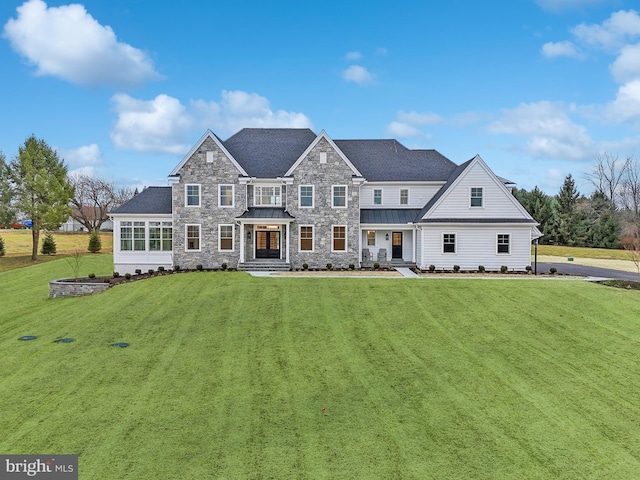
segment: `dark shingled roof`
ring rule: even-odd
[[[405,224],[414,222],[421,209],[360,209],[360,223],[365,224]]]
[[[368,181],[444,181],[448,179],[457,165],[435,150],[410,150],[396,140],[392,139],[380,140],[335,140],[334,142]]]
[[[251,218],[278,219],[294,219],[291,215],[282,208],[262,207],[251,207],[238,218],[246,219]]]
[[[162,187],[148,187],[125,203],[110,212],[112,214],[172,214],[172,189],[169,185]]]
[[[318,135],[309,129],[244,128],[223,143],[229,152],[251,177],[268,178],[282,177]]]

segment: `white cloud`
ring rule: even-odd
[[[96,143],[73,149],[56,148],[59,157],[63,159],[68,166],[75,167],[84,167],[100,165],[103,158],[102,153]]]
[[[399,111],[396,115],[398,120],[401,122],[407,123],[412,125],[425,126],[438,124],[443,122],[443,118],[439,115],[435,113],[430,112],[424,113],[420,113],[413,111],[409,112]]]
[[[633,45],[627,45],[621,49],[620,54],[610,66],[610,70],[616,81],[621,83],[640,78],[640,44]]]
[[[163,94],[150,101],[139,100],[124,94],[115,94],[112,98],[118,118],[111,132],[112,141],[116,148],[148,152],[155,152],[173,154],[184,154],[189,148],[187,142],[193,133],[210,128],[217,134],[224,136],[232,134],[245,127],[268,128],[314,128],[308,117],[302,113],[271,109],[268,99],[257,94],[240,91],[223,91],[221,101],[192,100],[187,107],[177,99]]]
[[[345,56],[347,60],[356,61],[361,59],[362,58],[362,54],[358,51],[351,51],[353,52],[348,52]]]
[[[608,1],[606,0],[536,0],[536,3],[545,10],[556,13],[569,10],[580,9]]]
[[[640,122],[640,78],[622,85],[619,89],[615,100],[608,104],[605,108],[605,114],[609,120],[614,123],[631,122]]]
[[[575,38],[582,43],[597,48],[608,50],[614,50],[620,48],[627,42],[636,38],[640,37],[640,16],[636,11],[632,10],[626,11],[620,10],[620,11],[612,13],[610,17],[601,24],[589,25],[581,24],[573,28],[571,31]]]
[[[544,101],[536,103],[522,104],[511,110],[504,110],[501,118],[489,125],[488,129],[489,133],[522,136],[529,138],[525,148],[530,154],[539,157],[547,157],[556,159],[581,160],[589,157],[593,153],[594,143],[589,136],[584,126],[574,123],[560,105]]]
[[[543,45],[542,50],[543,55],[549,58],[561,57],[561,56],[577,58],[581,56],[576,47],[572,42],[568,41],[562,41],[560,42],[548,42]]]
[[[365,68],[361,66],[357,65],[353,65],[343,72],[343,78],[347,81],[351,81],[356,83],[360,85],[363,85],[372,83],[374,79],[374,75]]]
[[[396,121],[393,121],[387,126],[386,133],[393,137],[404,138],[409,138],[422,137],[423,133],[417,128],[408,124]]]
[[[80,85],[106,85],[118,88],[126,88],[139,85],[146,81],[161,79],[161,75],[155,71],[152,60],[146,53],[118,40],[111,27],[101,25],[79,4],[64,5],[59,7],[48,7],[43,0],[28,0],[17,8],[17,18],[10,18],[4,26],[3,36],[9,40],[13,49],[36,66],[36,75],[52,75]]]
[[[96,167],[92,166],[85,166],[72,170],[71,170],[67,173],[71,177],[85,176],[90,177],[96,177],[97,173]]]

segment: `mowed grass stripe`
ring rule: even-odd
[[[638,294],[579,282],[365,279],[320,279],[253,278],[241,273],[195,273],[174,275],[122,285],[90,298],[50,300],[39,297],[40,287],[20,281],[15,270],[15,288],[21,285],[30,308],[18,322],[1,316],[0,407],[1,450],[9,453],[52,451],[81,453],[81,470],[90,478],[632,478],[640,469],[637,339],[640,335]],[[33,342],[17,342],[24,328],[41,337]],[[65,345],[51,343],[58,336],[73,336],[78,341]],[[129,349],[107,347],[112,341],[129,341]]]

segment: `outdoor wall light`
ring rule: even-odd
[[[385,240],[387,240],[388,242],[389,238],[389,235],[388,232],[385,236]]]
[[[249,239],[250,241],[251,237],[251,231],[247,231],[247,239]]]

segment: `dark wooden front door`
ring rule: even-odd
[[[256,231],[256,258],[280,258],[280,231]]]
[[[402,239],[403,235],[402,232],[392,232],[392,259],[402,259]]]

